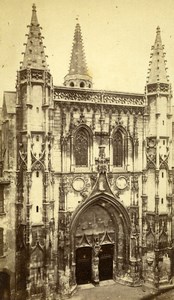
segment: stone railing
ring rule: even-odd
[[[57,101],[78,102],[100,104],[105,104],[128,106],[133,106],[144,107],[145,105],[145,98],[143,94],[139,94],[127,93],[116,92],[93,90],[85,90],[87,89],[82,90],[78,89],[62,87],[54,87],[54,100]]]

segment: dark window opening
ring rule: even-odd
[[[0,213],[4,213],[4,189],[1,185],[0,190]]]
[[[122,167],[123,165],[123,140],[122,135],[120,131],[117,131],[115,134],[115,135],[113,139],[113,165],[118,167]]]
[[[37,134],[36,139],[36,141],[39,141],[39,136]]]
[[[161,198],[161,204],[163,204],[163,198]]]
[[[39,107],[36,107],[36,110],[38,114],[39,112]]]
[[[4,163],[0,162],[0,177],[4,176],[3,175],[3,164]]]
[[[165,140],[163,140],[163,145],[165,145]]]
[[[3,228],[0,228],[0,256],[3,256],[3,245],[4,247],[3,243],[4,245],[3,238]]]
[[[162,171],[162,178],[164,178],[164,173]]]
[[[85,86],[84,82],[80,82],[80,87],[84,88],[83,87]]]
[[[73,87],[74,87],[74,82],[70,82],[70,86]]]
[[[89,84],[89,88],[91,88],[91,84]]]
[[[39,210],[39,206],[36,206],[36,211],[38,214]]]
[[[36,177],[39,177],[39,171],[36,171]]]
[[[74,150],[75,162],[76,166],[88,166],[88,155],[89,143],[89,139],[87,131],[83,129],[80,129],[77,133],[75,137],[74,144]]]
[[[164,119],[162,122],[163,126],[164,124]]]

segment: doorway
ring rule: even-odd
[[[10,277],[7,273],[3,272],[0,272],[0,299],[3,300],[10,300]]]
[[[90,247],[81,247],[83,248],[78,248],[76,251],[76,280],[77,284],[83,284],[90,283],[92,279],[92,248]]]
[[[108,280],[113,278],[113,258],[114,248],[113,244],[109,244],[105,245],[102,245],[101,248],[99,255],[99,279],[100,281],[104,280]]]

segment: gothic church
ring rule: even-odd
[[[172,197],[173,177],[172,169],[174,162],[174,144],[172,140],[172,96],[171,87],[166,71],[166,59],[158,26],[149,64],[149,71],[144,94],[97,90],[93,89],[93,80],[88,71],[84,51],[80,23],[76,24],[68,74],[64,77],[64,86],[53,85],[53,79],[47,63],[40,26],[37,19],[36,6],[33,4],[31,21],[22,63],[17,74],[16,91],[4,92],[3,105],[0,111],[0,274],[0,299],[58,299],[63,295],[70,295],[80,284],[100,285],[100,281],[109,280],[132,286],[139,286],[143,282],[148,286],[158,288],[162,285],[171,285],[174,274],[174,218]]]

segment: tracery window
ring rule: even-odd
[[[74,149],[75,165],[78,166],[88,166],[88,159],[89,153],[88,155],[89,149],[89,137],[87,132],[84,128],[80,128],[82,129],[79,129],[75,136],[74,145]]]
[[[124,152],[123,149],[123,140],[122,133],[119,131],[117,131],[114,136],[113,141],[113,165],[117,167],[122,167],[123,165]]]

